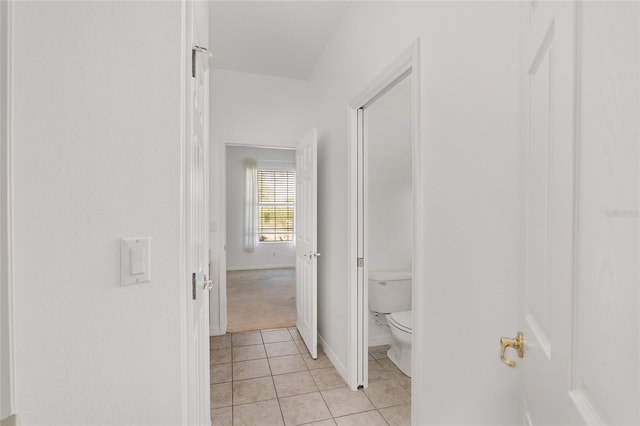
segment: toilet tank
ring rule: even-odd
[[[402,271],[379,271],[377,272],[369,272],[368,282],[369,288],[369,307],[372,311],[382,313],[389,313],[410,310],[412,306],[411,302],[412,294],[412,276],[410,272]]]

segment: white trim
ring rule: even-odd
[[[577,1],[574,5],[574,61],[573,120],[573,186],[572,190],[573,200],[572,210],[573,226],[572,251],[571,314],[570,376],[570,390],[569,394],[576,407],[587,424],[594,424],[593,420],[598,418],[595,410],[585,410],[586,407],[593,408],[584,394],[579,388],[578,381],[577,359],[578,353],[578,290],[581,279],[580,262],[580,202],[580,177],[581,173],[580,148],[582,139],[581,130],[581,123],[582,109],[581,105],[582,87],[582,49],[583,45],[582,30],[582,3]],[[546,355],[550,360],[550,343],[541,341]]]
[[[227,219],[226,211],[227,205],[227,184],[226,180],[227,160],[227,151],[229,147],[272,149],[295,151],[296,147],[294,141],[292,146],[262,145],[251,142],[245,142],[233,139],[229,139],[219,144],[222,149],[221,157],[218,161],[220,185],[219,184],[220,207],[218,211],[219,253],[219,291],[218,304],[219,328],[211,327],[210,332],[212,336],[226,333],[228,326],[227,301],[227,282],[226,271],[250,270],[265,269],[295,268],[295,264],[276,264],[261,266],[248,266],[228,267],[226,256],[226,241],[227,237],[226,233]],[[274,242],[262,243],[258,242],[258,244],[294,244],[294,240],[289,242]],[[284,163],[283,161],[275,160],[264,160],[261,162]]]
[[[297,141],[281,141],[282,145],[278,144],[278,142],[271,142],[263,143],[247,141],[233,140],[230,139],[222,143],[226,147],[240,147],[253,148],[270,149],[291,150],[295,151],[296,147]]]
[[[424,338],[419,337],[423,316],[423,310],[420,301],[418,307],[415,302],[424,300],[423,294],[424,286],[418,286],[414,283],[423,281],[424,272],[420,260],[423,253],[424,228],[422,222],[424,207],[423,197],[422,168],[424,162],[420,136],[420,75],[419,62],[420,40],[418,39],[351,102],[348,108],[349,140],[347,155],[349,187],[347,192],[348,220],[347,236],[348,240],[348,273],[347,277],[348,289],[348,313],[347,382],[351,389],[356,389],[358,385],[358,354],[359,348],[358,333],[363,332],[364,347],[368,347],[367,322],[359,325],[358,312],[358,269],[356,265],[358,254],[358,212],[357,199],[358,174],[357,167],[358,153],[357,149],[358,139],[358,109],[370,103],[409,73],[412,83],[412,133],[414,212],[414,232],[416,236],[414,240],[412,281],[414,325],[413,360],[421,359]],[[419,401],[422,395],[416,383],[421,373],[420,363],[414,362],[412,368],[414,374],[412,400]],[[414,424],[419,424],[417,414],[418,404],[412,403],[412,418]],[[363,353],[364,363],[368,363],[368,356]],[[366,284],[363,289],[366,297]],[[366,385],[366,370],[364,384]]]
[[[7,289],[6,307],[7,311],[8,347],[8,364],[9,375],[8,379],[9,405],[1,414],[0,418],[4,418],[16,413],[17,409],[15,397],[15,347],[14,343],[15,335],[13,309],[13,199],[14,195],[13,188],[13,157],[12,153],[13,139],[12,113],[13,109],[12,83],[13,65],[13,2],[9,0],[1,4],[3,21],[0,26],[3,30],[0,40],[0,52],[4,57],[0,64],[3,68],[0,74],[4,80],[0,82],[2,95],[3,109],[2,107],[5,123],[4,133],[0,137],[0,143],[5,145],[5,157],[0,156],[0,170],[4,170],[4,176],[0,180],[1,186],[0,190],[6,198],[6,204],[0,207],[5,209],[6,219],[5,223],[0,224],[6,233],[6,255],[5,260],[6,272],[0,272],[5,274]]]
[[[412,352],[412,394],[411,414],[412,424],[422,424],[418,413],[422,407],[417,401],[425,400],[422,390],[420,378],[424,377],[423,368],[423,355],[427,342],[427,334],[422,332],[422,328],[425,323],[425,308],[422,301],[426,300],[424,293],[426,288],[424,266],[422,259],[424,258],[426,235],[423,218],[425,217],[423,168],[426,163],[424,156],[424,146],[427,141],[421,140],[421,78],[420,55],[420,40],[418,39],[413,47],[412,62],[412,109],[413,117],[412,140],[413,162],[414,226],[414,237],[412,292],[413,331]]]
[[[283,264],[281,265],[271,265],[257,266],[241,267],[243,266],[235,267],[227,267],[227,271],[232,271],[255,270],[267,270],[274,269],[291,268],[295,268],[295,264]]]
[[[324,352],[332,363],[336,370],[341,376],[347,382],[347,370],[344,365],[340,360],[333,350],[326,342],[320,334],[318,334],[318,341],[322,347]]]
[[[226,233],[227,221],[226,211],[227,207],[226,173],[227,173],[227,150],[229,145],[223,144],[215,148],[223,150],[219,163],[220,173],[219,175],[220,183],[218,187],[220,207],[217,214],[220,234],[218,242],[219,246],[219,291],[218,296],[219,334],[226,334],[228,326],[227,303],[227,262],[226,241],[227,237]]]
[[[179,282],[180,328],[181,386],[182,424],[189,424],[189,389],[188,376],[189,372],[188,365],[188,337],[189,333],[188,326],[188,283],[186,279],[188,275],[186,261],[186,236],[187,212],[186,207],[187,203],[186,196],[186,145],[188,138],[189,127],[187,123],[187,108],[189,101],[188,79],[190,75],[189,65],[190,61],[190,53],[189,38],[190,26],[189,19],[190,11],[188,7],[189,0],[181,0],[181,47],[179,60],[181,85],[180,108],[180,198],[181,205],[180,210],[179,266]]]
[[[349,184],[347,192],[347,212],[348,216],[347,229],[347,281],[347,368],[345,379],[350,389],[356,390],[358,385],[358,374],[357,370],[358,360],[358,341],[357,295],[358,277],[357,267],[353,267],[358,256],[357,251],[358,240],[357,235],[357,218],[358,211],[357,207],[358,201],[357,193],[358,175],[357,161],[358,155],[358,114],[357,107],[348,107],[349,142],[347,149],[347,175]]]
[[[295,171],[295,161],[275,160],[257,160],[257,166],[258,170],[272,170]],[[287,148],[278,148],[281,149],[289,149]],[[289,150],[294,151],[293,148]]]
[[[211,337],[212,336],[217,336],[226,334],[226,328],[225,331],[222,331],[222,329],[218,327],[211,327],[209,331]]]
[[[270,245],[286,245],[291,244],[291,245],[295,244],[295,241],[293,240],[288,241],[284,240],[281,241],[279,240],[275,241],[258,241],[257,244],[260,245],[265,245],[266,248]]]

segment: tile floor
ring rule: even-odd
[[[213,425],[258,425],[262,426],[291,425],[410,425],[410,403],[411,379],[404,375],[386,356],[387,346],[371,347],[369,355],[369,387],[363,390],[351,391],[320,348],[317,360],[312,359],[295,328],[282,328],[211,337],[211,413]]]

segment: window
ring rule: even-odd
[[[296,188],[295,171],[287,170],[258,170],[258,234],[260,242],[293,241],[294,227],[295,193]]]

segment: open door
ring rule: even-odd
[[[578,424],[580,418],[569,398],[568,386],[571,345],[572,290],[574,245],[574,220],[573,209],[575,196],[573,188],[574,170],[574,103],[575,80],[574,63],[575,5],[569,2],[538,3],[535,13],[527,10],[531,25],[522,29],[524,37],[522,73],[528,87],[522,98],[523,106],[529,113],[523,114],[527,131],[525,135],[524,186],[525,208],[522,212],[524,261],[522,267],[523,316],[521,329],[524,340],[524,359],[520,361],[517,353],[507,349],[507,359],[503,358],[504,363],[515,362],[524,374],[524,410],[526,419],[534,424]]]
[[[317,359],[317,262],[320,255],[317,250],[317,129],[313,128],[302,140],[296,148],[296,285],[297,327],[312,357]]]
[[[640,420],[638,409],[640,378],[639,372],[638,247],[638,131],[640,12],[638,3],[588,2],[540,2],[524,5],[522,67],[523,88],[524,172],[522,295],[523,299],[521,329],[524,341],[524,359],[508,346],[519,346],[518,340],[503,340],[507,350],[505,363],[516,362],[523,373],[524,424],[638,424]],[[626,99],[621,93],[634,94]]]
[[[208,277],[208,237],[209,181],[208,173],[209,123],[209,53],[206,48],[208,41],[208,2],[186,2],[188,67],[186,85],[186,112],[187,132],[184,156],[185,166],[185,247],[186,266],[185,277],[188,288],[187,297],[187,355],[186,359],[187,377],[187,423],[201,425],[210,424],[209,323],[209,294],[212,284]]]

